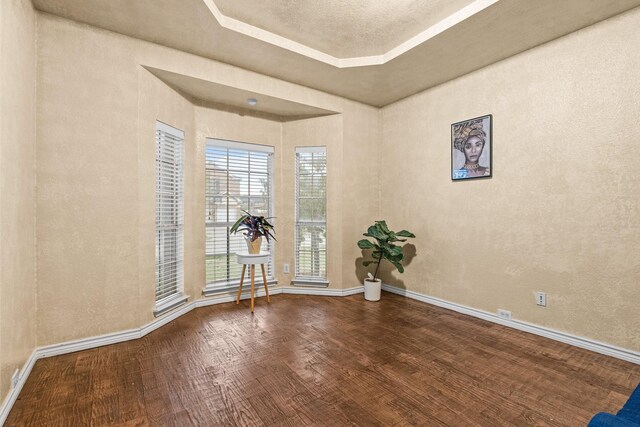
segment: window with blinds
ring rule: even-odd
[[[229,229],[242,214],[244,210],[254,215],[273,217],[273,147],[208,138],[206,144],[205,187],[206,209],[205,215],[206,233],[206,283],[205,294],[238,285],[240,281],[242,266],[237,263],[236,253],[248,251],[242,232],[230,236]],[[262,249],[272,252],[267,271],[267,280],[273,280],[273,241],[269,245],[263,238]]]
[[[183,283],[183,230],[184,222],[183,218],[184,204],[183,190],[184,170],[184,132],[160,122],[156,122],[156,288],[155,292],[156,308],[156,314],[174,303],[182,297]]]
[[[327,164],[326,147],[297,147],[296,151],[295,188],[295,274],[294,283],[326,284],[327,273]]]

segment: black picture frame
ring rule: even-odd
[[[452,181],[461,181],[487,178],[491,178],[493,173],[492,157],[493,153],[493,147],[492,143],[493,135],[493,118],[491,114],[477,117],[457,122],[451,125],[451,177]],[[482,144],[479,155],[477,154],[478,148],[478,144]]]

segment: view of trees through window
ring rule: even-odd
[[[326,278],[327,232],[326,222],[327,214],[326,204],[327,200],[327,168],[326,149],[323,147],[299,148],[296,154],[296,278],[302,278],[321,279]]]
[[[246,145],[248,149],[239,149],[215,145],[215,140],[208,140],[206,151],[205,187],[206,209],[205,215],[206,227],[206,280],[208,285],[219,283],[223,285],[229,282],[239,281],[242,267],[237,262],[235,252],[246,251],[247,247],[242,234],[230,235],[229,229],[245,210],[254,215],[271,216],[272,153],[261,151],[252,151],[250,144],[234,143],[238,145]],[[272,261],[268,268],[268,277],[272,277],[273,267]],[[263,241],[263,248],[267,250],[266,241]]]

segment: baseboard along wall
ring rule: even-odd
[[[104,335],[41,347],[34,350],[20,371],[18,383],[10,392],[0,408],[0,426],[4,423],[37,360],[40,359],[127,341],[140,338],[198,307],[231,302],[235,300],[236,296],[235,292],[228,292],[191,302],[178,307],[172,311],[142,327]],[[426,303],[520,330],[637,364],[640,364],[640,353],[582,337],[577,336],[517,320],[508,320],[491,313],[389,285],[383,283],[382,290]],[[315,288],[309,287],[278,287],[270,290],[270,295],[291,294],[342,297],[364,292],[363,285],[346,289]],[[265,289],[256,289],[256,298],[265,296]],[[250,292],[242,292],[241,299],[250,299]]]
[[[38,359],[45,358],[132,340],[140,338],[172,321],[196,308],[235,301],[236,297],[236,291],[222,293],[194,301],[180,306],[142,327],[104,335],[40,347],[35,349],[25,363],[19,374],[18,383],[11,390],[0,407],[0,426],[4,424],[32,369]],[[270,290],[270,295],[287,294],[294,294],[328,296],[346,296],[364,292],[364,286],[360,286],[347,289],[339,289],[304,287],[277,287]],[[260,288],[255,290],[255,297],[266,297],[264,289]],[[250,298],[250,291],[246,290],[241,296],[242,300]]]
[[[502,318],[495,314],[465,306],[451,302],[393,286],[383,284],[382,289],[389,292],[468,315],[547,338],[616,358],[631,362],[636,364],[640,364],[640,353],[593,340],[525,322],[516,320],[509,320]]]

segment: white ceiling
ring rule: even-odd
[[[640,5],[640,0],[373,0],[283,0],[277,1],[245,0],[33,0],[34,5],[42,11],[195,54],[376,106],[383,106],[615,15]]]

